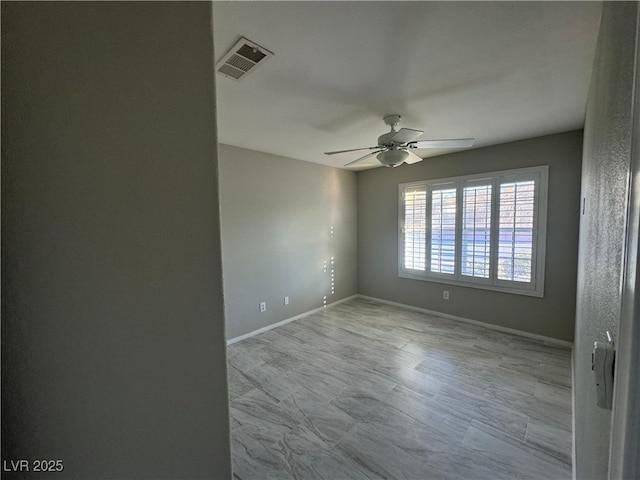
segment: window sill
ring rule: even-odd
[[[534,297],[541,298],[545,297],[542,287],[539,290],[530,288],[512,288],[501,286],[471,282],[467,282],[456,280],[450,280],[445,278],[433,277],[428,277],[421,275],[413,274],[405,272],[401,272],[397,275],[401,278],[444,284],[471,288],[494,291],[502,293],[506,293]]]

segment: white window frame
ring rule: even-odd
[[[399,185],[398,238],[398,273],[399,277],[496,291],[538,297],[544,297],[544,291],[548,184],[548,165],[470,175],[405,183]],[[535,180],[531,282],[523,282],[507,280],[498,280],[497,275],[498,267],[500,188],[501,183]],[[462,276],[462,240],[463,190],[466,185],[491,184],[491,208],[490,267],[489,278]],[[432,191],[454,184],[457,190],[456,213],[455,273],[451,274],[431,272],[431,225]],[[425,271],[405,269],[403,265],[404,247],[404,189],[416,187],[425,187],[427,196],[425,247]]]

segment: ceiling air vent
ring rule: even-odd
[[[253,42],[241,36],[239,41],[232,47],[216,65],[216,70],[226,76],[235,80],[239,80],[254,70],[259,63],[263,63],[274,54],[273,53]]]

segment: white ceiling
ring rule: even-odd
[[[322,152],[375,145],[379,135],[388,131],[381,118],[386,114],[397,113],[403,116],[401,126],[426,131],[420,139],[476,137],[474,148],[575,129],[582,127],[601,10],[601,2],[403,2],[399,1],[353,2],[214,2],[214,37],[217,61],[242,35],[272,51],[276,55],[238,82],[217,74],[218,136],[221,143],[338,167],[362,155],[361,151],[327,157]],[[421,158],[447,152],[442,150],[416,150]],[[374,158],[358,168],[380,166]]]

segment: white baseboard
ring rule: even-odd
[[[296,320],[318,312],[335,305],[357,298],[359,295],[351,295],[353,296],[346,297],[330,304],[305,312],[295,316],[258,329],[243,335],[227,340],[227,346],[270,330],[281,326]]]
[[[572,348],[574,343],[566,341],[497,325],[435,311],[387,300],[360,294],[356,294],[339,300],[330,304],[297,315],[258,329],[243,335],[227,340],[227,346],[265,332],[320,311],[326,308],[357,298],[361,298],[406,309],[439,317],[476,325],[491,329],[521,336],[543,341],[547,343]]]
[[[575,480],[577,479],[576,466],[576,438],[575,434],[576,430],[575,403],[575,395],[576,389],[575,380],[576,382],[575,373],[575,351],[573,351],[571,356],[572,378],[571,398],[572,416],[572,479]]]
[[[358,294],[357,297],[410,310],[444,318],[480,326],[499,331],[543,341],[546,343],[556,345],[572,348],[574,344],[571,342],[531,333],[519,330],[492,324],[480,321],[452,315],[422,308],[413,306],[390,301],[374,297]]]

